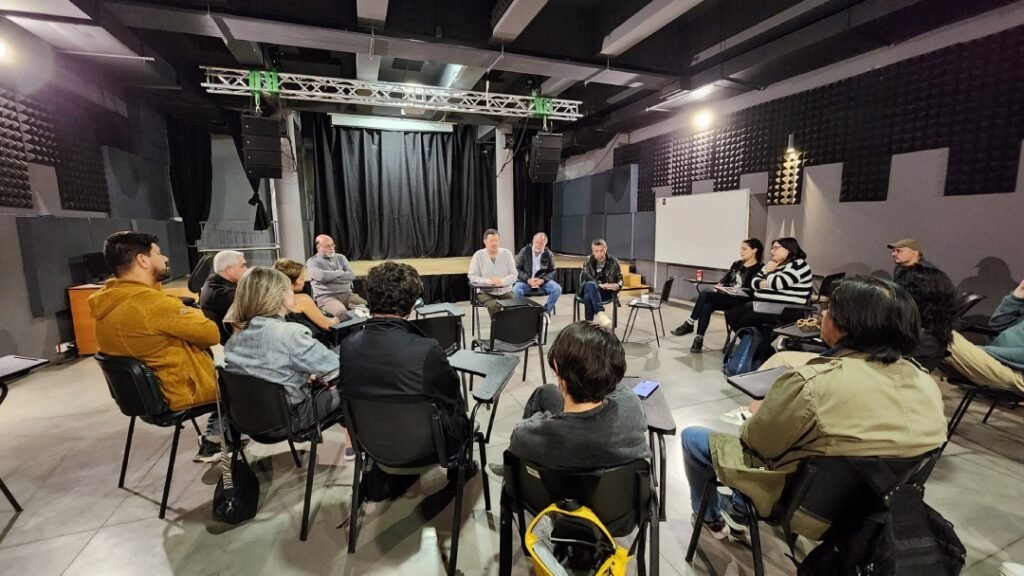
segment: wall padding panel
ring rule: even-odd
[[[692,182],[713,179],[715,190],[738,189],[740,175],[770,171],[769,204],[798,204],[801,197],[803,167],[843,162],[840,202],[885,201],[892,154],[950,147],[945,195],[1008,193],[1015,191],[1024,123],[1024,27],[1017,27],[997,34],[942,49],[826,85],[741,110],[718,120],[716,128],[695,135],[680,131],[615,148],[614,165],[639,164],[638,210],[654,210],[653,187],[670,185],[675,195],[692,193]],[[798,159],[785,158],[788,135],[793,133]]]

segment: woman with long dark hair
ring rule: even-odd
[[[691,352],[698,353],[703,351],[703,339],[709,325],[711,316],[716,310],[728,310],[744,304],[750,300],[753,290],[752,283],[757,272],[761,267],[764,249],[762,242],[756,238],[749,238],[740,243],[740,259],[734,262],[727,273],[714,287],[712,291],[700,292],[690,316],[682,325],[672,331],[675,336],[682,336],[693,332],[696,324],[696,334],[691,346]]]
[[[806,255],[796,239],[791,237],[782,237],[772,243],[770,253],[771,259],[753,278],[754,300],[740,307],[736,307],[726,312],[726,320],[729,327],[734,331],[744,327],[788,322],[795,320],[798,313],[770,314],[756,311],[754,305],[757,301],[783,304],[804,305],[808,302],[813,286],[813,275],[810,267],[806,260]]]

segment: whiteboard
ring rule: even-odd
[[[685,195],[656,199],[655,256],[656,261],[680,265],[727,269],[737,259],[740,245],[748,236],[750,193],[748,189]]]

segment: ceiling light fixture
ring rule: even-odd
[[[2,59],[6,58],[8,50],[6,43],[2,41],[0,41],[0,59]]]

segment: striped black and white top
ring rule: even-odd
[[[763,268],[756,274],[753,283],[755,289],[754,300],[761,301],[800,304],[806,304],[811,294],[813,286],[813,275],[810,267],[805,260],[799,259],[785,263],[773,272],[766,274]],[[762,288],[762,281],[766,281],[767,285]]]

